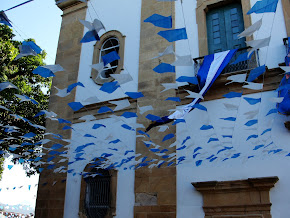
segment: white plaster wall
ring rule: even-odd
[[[81,176],[79,175],[88,163],[95,158],[102,156],[103,153],[114,154],[107,158],[109,161],[108,166],[112,163],[120,162],[124,159],[130,157],[135,156],[136,138],[136,132],[131,130],[127,130],[121,127],[122,124],[132,125],[132,124],[136,123],[136,118],[132,118],[121,120],[116,120],[113,118],[99,120],[76,124],[73,125],[72,137],[69,152],[68,154],[70,162],[75,160],[75,149],[79,146],[89,143],[95,143],[95,145],[90,145],[83,150],[85,154],[80,157],[86,160],[78,161],[70,165],[69,164],[69,169],[73,169],[73,172],[67,174],[66,196],[64,216],[66,218],[78,218],[81,181]],[[123,165],[118,169],[117,182],[117,190],[116,217],[120,218],[127,217],[133,217],[134,197],[134,170],[128,168],[134,164],[134,157],[131,161]],[[91,129],[95,123],[106,125],[106,128],[102,127],[95,129]],[[109,142],[114,140],[119,138],[121,142],[114,144]],[[135,152],[124,155],[126,150],[132,150]],[[84,137],[85,134],[91,134],[97,138],[88,137]],[[110,148],[114,149],[118,149],[118,151],[111,150]]]
[[[238,98],[234,99],[223,99],[205,102],[201,103],[208,108],[208,112],[202,111],[195,109],[186,116],[186,123],[181,123],[177,125],[177,139],[180,147],[181,142],[188,136],[191,136],[190,140],[186,142],[187,148],[183,150],[177,151],[177,157],[186,156],[186,160],[177,166],[177,217],[190,217],[193,213],[195,217],[204,217],[202,195],[194,189],[191,183],[194,182],[211,181],[215,180],[220,181],[237,180],[250,178],[274,176],[278,176],[279,180],[270,192],[270,196],[272,204],[271,212],[273,218],[289,218],[290,201],[286,200],[290,198],[290,192],[289,188],[290,178],[289,172],[290,162],[290,157],[285,157],[290,151],[290,135],[288,130],[284,126],[284,121],[290,120],[290,118],[283,115],[275,114],[265,116],[271,108],[275,108],[275,104],[268,100],[272,97],[276,97],[277,93],[273,91],[249,95],[245,97],[262,98],[261,104],[254,105],[250,105],[243,99]],[[248,127],[244,125],[248,120],[245,113],[253,110],[259,110],[258,119],[258,124]],[[223,103],[227,103],[239,105],[238,111],[230,111],[225,108]],[[214,126],[214,130],[201,131],[200,127],[205,124]],[[255,151],[252,149],[257,145],[263,144],[267,145],[272,141],[275,143],[265,148],[261,148]],[[198,147],[202,147],[198,156],[193,160],[193,150]],[[216,154],[223,146],[234,147],[233,149]],[[220,118],[232,117],[238,117],[235,122],[221,120]],[[217,136],[221,142],[215,142],[207,143],[209,138]],[[259,138],[247,140],[247,136],[259,133]],[[212,162],[205,159],[213,154],[216,155],[217,159]],[[222,135],[231,135],[233,132],[233,139],[223,139]],[[283,149],[283,151],[273,154],[268,152],[275,149]],[[268,128],[272,128],[272,131],[261,136],[261,133]],[[233,159],[232,154],[241,153],[240,157]],[[197,167],[195,163],[198,160],[203,160],[202,164]],[[230,129],[223,127],[234,127],[234,131]],[[253,154],[254,158],[247,158]],[[227,156],[228,160],[223,161]]]
[[[194,58],[199,57],[199,53],[198,32],[198,27],[196,21],[196,0],[183,0],[181,5],[181,1],[177,1],[175,4],[176,17],[175,18],[175,24],[176,28],[182,28],[186,27],[187,34],[188,38],[187,40],[180,40],[176,42],[175,50],[177,55],[181,56],[186,55],[190,55]],[[194,66],[180,66],[176,68],[176,78],[183,76],[194,76]],[[181,83],[178,84],[182,85]]]
[[[91,21],[96,18],[102,21],[107,31],[116,30],[125,35],[124,70],[122,73],[129,74],[133,77],[133,81],[130,82],[123,85],[111,94],[109,94],[99,90],[101,86],[95,84],[90,77],[91,73],[91,66],[93,62],[93,50],[96,42],[83,43],[81,53],[78,81],[82,82],[86,88],[78,87],[76,95],[76,101],[81,101],[84,105],[89,103],[83,102],[85,99],[96,96],[102,101],[106,101],[119,98],[126,97],[125,92],[137,92],[138,76],[139,53],[140,33],[141,5],[141,0],[106,0],[105,2],[101,0],[90,0],[88,3],[88,8],[86,20]],[[102,29],[99,33],[100,36],[105,33]],[[85,28],[84,34],[88,31]]]
[[[281,0],[280,0],[277,6],[276,13],[251,14],[252,24],[262,18],[263,23],[259,31],[254,33],[254,40],[266,38],[271,36],[271,40],[269,46],[264,48],[261,48],[259,53],[260,61],[260,65],[266,64],[270,69],[278,67],[278,63],[283,63],[286,55],[286,51],[283,42],[283,38],[287,37],[286,29]],[[250,0],[252,7],[258,0]]]

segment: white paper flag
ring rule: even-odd
[[[170,65],[175,66],[191,66],[193,65],[193,61],[191,55],[184,56],[180,56],[176,55],[177,60]]]
[[[243,74],[240,74],[234,75],[227,77],[227,80],[231,80],[232,81],[225,84],[226,85],[230,84],[234,82],[240,83],[244,83],[246,81],[247,73]]]
[[[256,50],[260,48],[268,46],[270,42],[271,37],[267,37],[269,38],[259,39],[261,40],[256,40],[248,41],[246,42],[248,46],[251,46],[252,48],[248,53],[248,57],[250,57],[250,54]]]
[[[252,35],[255,31],[259,30],[262,24],[262,19],[259,20],[252,25],[246,29],[241,33],[237,36],[240,38]]]
[[[123,99],[125,100],[115,101],[109,101],[109,103],[117,105],[114,110],[115,111],[121,110],[125,108],[130,106],[130,103],[128,99]]]

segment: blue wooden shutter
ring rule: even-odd
[[[243,18],[242,9],[240,4],[235,3],[210,10],[207,14],[207,24],[208,46],[209,54],[211,54],[227,50],[238,48],[246,47],[245,38],[239,39],[236,36],[244,30],[244,25]]]

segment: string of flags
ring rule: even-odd
[[[42,116],[64,125],[63,130],[69,130],[79,135],[79,139],[66,139],[60,134],[48,132],[44,135],[50,135],[53,139],[42,139],[34,144],[32,139],[37,135],[32,132],[22,135],[23,143],[19,145],[11,145],[8,151],[0,149],[0,155],[9,156],[9,152],[20,146],[35,145],[35,149],[46,150],[48,157],[44,157],[44,153],[39,152],[34,159],[26,159],[20,155],[19,163],[32,162],[40,171],[49,170],[56,172],[66,172],[74,175],[91,176],[98,176],[94,173],[79,172],[72,167],[76,162],[85,160],[86,149],[94,147],[99,143],[108,146],[100,156],[92,158],[91,164],[108,169],[116,168],[133,169],[146,166],[151,168],[156,167],[177,165],[187,160],[187,155],[178,156],[177,152],[181,153],[192,147],[193,151],[190,155],[197,167],[206,161],[213,162],[218,160],[225,161],[242,157],[242,153],[237,151],[232,144],[234,124],[237,120],[236,116],[220,117],[220,121],[227,124],[224,129],[230,130],[221,135],[225,146],[219,147],[215,154],[204,153],[203,147],[192,144],[193,138],[187,135],[181,141],[175,140],[176,134],[166,133],[169,123],[174,122],[170,125],[186,124],[185,117],[191,110],[195,109],[208,114],[207,108],[201,102],[209,89],[235,54],[237,50],[231,50],[205,56],[203,63],[196,75],[178,77],[175,82],[192,84],[200,87],[197,93],[187,89],[188,97],[194,100],[189,104],[168,112],[174,112],[167,116],[161,117],[154,114],[154,109],[150,104],[139,108],[140,114],[152,122],[146,129],[142,124],[130,123],[131,118],[135,119],[138,115],[134,112],[126,111],[119,116],[113,115],[113,112],[123,110],[129,107],[130,103],[129,99],[109,101],[116,106],[113,109],[103,105],[97,113],[107,113],[120,124],[119,128],[125,131],[136,131],[149,151],[156,155],[156,159],[149,159],[146,155],[145,157],[126,146],[121,137],[113,135],[108,126],[96,120],[95,116],[89,114],[78,119],[84,122],[94,122],[89,131],[78,129],[71,122],[60,117],[52,111],[41,110],[35,117]],[[167,17],[158,14],[154,14],[143,21],[168,30],[158,32],[159,36],[170,42],[188,39],[186,28],[172,29],[172,16]],[[246,142],[254,142],[253,152],[274,145],[269,136],[261,144],[257,144],[260,137],[269,135],[272,129],[267,127],[261,133],[257,132],[259,110],[255,108],[245,113],[247,120],[244,124],[244,128],[256,131],[248,135]],[[271,99],[271,103],[276,103],[278,107],[270,110],[264,117],[283,112],[289,114],[289,72],[290,48],[285,59],[286,67],[282,68],[286,73],[278,90],[278,97]],[[167,55],[175,55],[176,59],[173,63],[161,63],[152,70],[158,74],[175,73],[178,66],[193,66],[192,55],[178,56],[175,52],[172,44],[154,58],[160,58]],[[263,84],[256,83],[255,80],[266,72],[266,66],[262,65],[250,71],[249,76],[245,73],[227,77],[228,82],[226,85],[233,83],[240,83],[244,89],[263,90]],[[106,29],[100,20],[96,19],[92,22],[79,20],[88,30],[80,42],[85,43],[100,40],[99,32]],[[115,81],[104,83],[99,90],[109,94],[114,93],[120,86],[134,80],[129,73],[127,74],[111,74]],[[263,39],[253,40],[246,43],[253,48],[251,50],[238,56],[233,65],[249,59],[255,50],[269,45],[271,37]],[[247,14],[276,12],[277,0],[263,0],[257,2]],[[172,139],[176,141],[168,147],[176,147],[176,152],[168,153],[168,149],[154,143],[149,134],[151,129],[156,127],[160,128],[158,132],[166,134],[162,137],[162,143]],[[243,92],[230,92],[222,96],[229,100],[240,99],[253,108],[261,104],[262,98],[243,97]],[[20,47],[20,54],[15,58],[17,59],[27,56],[40,54],[42,50],[32,41],[24,41]],[[203,134],[207,135],[207,144],[221,143],[214,126],[208,121],[198,129]],[[54,77],[56,72],[65,71],[60,65],[46,65],[37,68],[32,72],[45,78]],[[113,61],[121,59],[117,52],[113,51],[101,57],[103,62],[90,66],[100,72]],[[94,98],[84,99],[80,102],[71,102],[67,104],[74,112],[85,108],[86,103],[95,103],[101,101],[96,97]],[[65,98],[77,87],[86,88],[82,82],[76,82],[63,89],[56,88],[58,97]],[[259,20],[240,34],[239,37],[245,37],[250,36],[261,28],[263,20]],[[23,121],[36,128],[46,128],[34,124],[27,119],[16,114],[2,105],[0,109],[11,112],[10,116]],[[2,142],[15,139],[8,134],[19,130],[14,126],[4,126],[7,137]],[[224,108],[237,114],[240,104],[224,103]],[[161,83],[164,88],[161,93],[171,89],[178,89],[178,83]],[[143,92],[124,92],[129,98],[136,99],[144,97]],[[0,91],[7,89],[19,89],[8,81],[0,84]],[[11,26],[11,22],[2,10],[0,14],[0,23]],[[26,95],[14,94],[22,101],[40,104]],[[56,164],[55,157],[61,157],[57,163],[62,163],[69,159],[68,167],[55,168]],[[284,149],[276,148],[267,151],[269,155],[284,154]],[[72,144],[77,145],[71,157],[67,151],[60,151],[58,149],[69,148]],[[182,102],[180,97],[167,97],[166,101]],[[118,161],[114,163],[109,162],[111,156],[117,156]],[[102,137],[96,133],[105,130],[106,135]],[[156,0],[160,2],[172,2],[177,0]],[[52,143],[50,147],[42,147],[48,143]],[[226,157],[219,156],[227,153],[231,154]],[[248,160],[256,155],[247,155]],[[83,143],[81,138],[87,138]],[[34,150],[28,150],[27,155]],[[286,157],[290,156],[288,151]],[[14,167],[10,165],[8,169]]]

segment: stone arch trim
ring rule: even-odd
[[[100,41],[96,42],[96,43],[94,46],[93,60],[93,64],[95,64],[99,63],[100,53],[101,48],[104,42],[109,38],[114,37],[118,39],[120,44],[119,49],[119,53],[120,59],[118,63],[118,66],[116,70],[115,74],[120,74],[121,71],[124,70],[124,61],[125,41],[125,37],[123,34],[116,30],[112,30],[103,34],[100,38]],[[114,80],[114,78],[110,77],[106,79],[101,80],[104,82],[100,82],[97,78],[95,82],[99,84],[101,84],[105,82],[110,82]],[[91,74],[91,78],[95,78],[98,74],[97,70],[96,70],[92,68]]]

